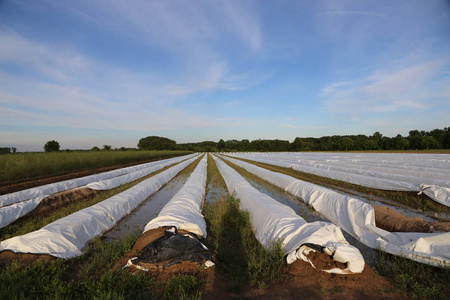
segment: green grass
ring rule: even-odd
[[[287,269],[281,245],[280,243],[276,243],[269,249],[264,249],[261,244],[257,241],[252,230],[249,212],[239,210],[239,200],[233,197],[227,199],[219,199],[209,204],[205,204],[204,209],[204,213],[207,225],[209,231],[207,243],[209,249],[215,252],[220,263],[220,265],[228,275],[230,284],[229,289],[234,292],[241,292],[244,287],[249,284],[261,288],[267,288],[270,284],[281,278]]]
[[[436,267],[420,263],[401,257],[392,255],[382,251],[377,251],[378,253],[375,265],[375,270],[381,275],[390,279],[398,290],[396,291],[415,299],[448,299],[450,292],[450,266]]]
[[[75,172],[95,169],[97,168],[115,166],[148,161],[184,155],[192,152],[187,151],[136,151],[79,151],[46,153],[21,153],[0,155],[0,183],[5,183],[33,180]]]
[[[164,296],[166,300],[171,300],[184,299],[186,300],[190,299],[194,300],[200,300],[202,294],[200,288],[205,284],[205,280],[198,279],[198,278],[192,275],[187,275],[177,274],[170,278],[167,282],[165,286]]]
[[[109,243],[105,243],[98,238],[91,243],[89,251],[84,255],[74,259],[66,260],[39,260],[28,266],[22,265],[16,261],[8,265],[0,265],[0,299],[159,299],[155,293],[154,283],[152,278],[143,274],[133,275],[124,270],[112,268],[114,262],[126,252],[130,250],[138,236],[133,236],[128,238]]]
[[[272,171],[282,173],[304,181],[310,182],[319,185],[335,189],[341,189],[346,192],[349,190],[364,193],[370,198],[370,195],[394,201],[398,203],[415,209],[419,209],[425,211],[450,212],[450,208],[440,204],[430,199],[424,195],[418,195],[414,192],[390,191],[380,190],[376,189],[353,184],[345,182],[299,171],[288,168],[253,161],[244,159],[239,159],[241,160]]]

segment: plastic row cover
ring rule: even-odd
[[[83,209],[49,224],[38,230],[24,235],[11,238],[0,243],[0,251],[9,250],[14,252],[40,254],[47,254],[61,258],[69,258],[81,255],[82,249],[88,241],[108,230],[113,227],[116,223],[135,208],[143,201],[158,190],[188,165],[194,161],[194,157],[139,183],[131,188],[127,190],[90,207]]]
[[[402,169],[399,175],[398,169],[389,168],[385,166],[381,167],[371,164],[362,164],[358,162],[348,161],[339,161],[337,160],[327,161],[304,159],[299,155],[294,155],[291,153],[272,153],[270,154],[253,154],[249,155],[259,158],[263,158],[274,161],[290,163],[300,168],[300,167],[311,168],[350,173],[373,177],[405,182],[415,183],[417,185],[421,183],[433,185],[450,186],[450,171],[444,173],[444,170],[440,169],[432,168],[425,172],[423,167],[417,167],[409,166],[408,169]],[[436,170],[441,171],[439,174]]]
[[[411,191],[422,192],[435,201],[442,204],[450,207],[450,187],[450,181],[434,179],[428,179],[405,175],[388,174],[375,171],[338,167],[328,167],[323,165],[309,166],[303,165],[286,160],[282,160],[278,158],[268,157],[262,158],[255,154],[251,156],[243,154],[235,154],[231,156],[250,159],[251,160],[270,164],[285,167],[312,174],[347,182],[363,186],[385,190],[404,191]],[[425,182],[429,183],[434,182],[438,185],[423,183]]]
[[[235,159],[227,158],[229,160],[250,172],[296,196],[301,198],[328,219],[339,226],[354,237],[369,247],[431,265],[440,266],[444,263],[450,263],[450,232],[442,233],[431,233],[389,232],[376,227],[375,222],[375,213],[372,206],[354,198],[346,196],[320,186],[303,181],[284,174],[273,172]]]
[[[292,263],[298,258],[308,261],[303,252],[305,245],[312,244],[324,248],[324,252],[333,257],[333,259],[347,265],[347,269],[344,270],[336,268],[326,271],[333,273],[359,273],[363,271],[364,267],[364,261],[358,249],[348,244],[343,235],[339,227],[333,224],[324,222],[316,222],[308,223],[294,212],[291,208],[277,201],[253,188],[245,179],[234,170],[219,159],[216,159],[217,166],[223,177],[226,183],[230,193],[235,192],[240,201],[241,208],[250,212],[252,225],[255,230],[255,236],[262,245],[267,248],[274,242],[280,239],[284,248],[288,263]]]
[[[171,226],[188,231],[197,235],[197,236],[206,238],[206,224],[203,216],[201,213],[203,199],[205,194],[206,184],[206,174],[207,156],[205,155],[193,172],[185,184],[167,204],[166,204],[157,217],[150,221],[145,227],[144,232],[160,227],[167,226]]]
[[[67,190],[83,186],[93,182],[104,180],[147,168],[165,163],[165,166],[179,162],[195,155],[195,154],[185,156],[162,160],[139,165],[101,173],[78,178],[54,183],[28,189],[0,196],[0,207],[30,199],[46,196]]]
[[[145,168],[140,167],[141,169],[136,171],[101,181],[89,183],[86,187],[97,190],[106,190],[114,188],[126,183],[131,182],[163,168],[167,166],[178,162],[187,158],[186,156],[145,164]],[[42,200],[50,195],[41,194],[40,196],[16,203],[2,207],[0,207],[0,229],[10,224],[21,217],[29,213],[37,207]],[[54,186],[61,188],[64,186],[59,183],[55,183]],[[78,181],[75,179],[78,183],[84,182],[84,180]],[[40,191],[46,190],[46,189],[46,188]]]

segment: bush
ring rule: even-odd
[[[44,151],[47,152],[58,152],[60,150],[60,146],[58,142],[54,140],[50,140],[52,141],[48,141],[44,146]]]

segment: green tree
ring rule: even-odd
[[[111,151],[112,146],[110,145],[105,145],[107,144],[103,145],[103,150],[109,151],[110,149]]]
[[[95,146],[91,148],[91,151],[100,151],[100,148],[96,146]]]
[[[53,140],[49,141],[44,145],[44,151],[47,152],[58,152],[60,149],[60,145],[57,141]]]
[[[422,136],[421,139],[420,143],[421,149],[438,149],[439,147],[439,143],[434,137],[428,136]]]
[[[292,150],[295,151],[301,151],[303,147],[303,143],[301,139],[302,138],[296,137],[291,146],[292,146]]]
[[[351,150],[354,146],[354,142],[351,138],[347,137],[342,137],[340,141],[340,146],[341,150],[345,150],[346,151]]]
[[[176,142],[170,139],[163,137],[153,136],[149,136],[139,140],[137,147],[142,150],[174,150],[176,147]]]
[[[219,151],[223,151],[225,149],[226,145],[225,141],[222,139],[221,138],[217,144],[218,149]]]
[[[394,139],[394,141],[395,149],[400,150],[404,150],[409,147],[409,141],[405,138],[398,134]]]
[[[379,146],[378,147],[378,142],[374,140],[370,139],[365,142],[365,149],[368,150],[377,150]]]

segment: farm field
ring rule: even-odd
[[[412,298],[445,299],[449,291],[450,269],[444,266],[436,267],[395,256],[366,246],[344,230],[345,239],[363,255],[365,263],[363,273],[343,275],[328,273],[312,268],[309,263],[299,260],[287,265],[280,244],[275,243],[270,247],[263,247],[253,233],[252,212],[240,211],[240,201],[235,194],[230,195],[226,183],[214,157],[208,154],[207,161],[205,200],[202,211],[206,222],[207,238],[201,240],[211,251],[215,267],[205,268],[184,263],[163,269],[147,272],[122,269],[128,254],[139,237],[146,223],[157,216],[161,210],[183,186],[204,156],[196,157],[169,165],[142,178],[75,201],[79,205],[66,210],[68,205],[56,205],[43,215],[26,216],[0,230],[1,241],[36,230],[52,222],[126,191],[170,170],[180,164],[187,164],[177,174],[157,191],[152,193],[107,231],[91,240],[81,256],[64,259],[56,259],[48,255],[15,255],[4,250],[0,255],[1,263],[0,281],[2,298],[87,298],[204,299],[254,298],[259,299],[295,299],[302,295],[302,299],[360,299],[403,299]],[[393,191],[388,197],[381,191],[375,192],[374,188],[366,189],[336,181],[329,181],[316,175],[310,177],[304,172],[260,162],[255,164],[277,172],[326,186],[334,191],[362,200],[371,205],[388,207],[408,216],[419,217],[429,223],[445,225],[446,217],[450,210],[442,204],[429,203],[427,212],[399,202]],[[250,172],[225,156],[219,156],[227,166],[238,172],[252,187],[288,207],[308,222],[330,222],[329,218],[309,205],[302,199]],[[37,274],[40,278],[39,283],[34,282]],[[414,198],[416,202],[427,197]]]
[[[52,182],[89,175],[135,164],[168,158],[187,154],[192,152],[186,151],[158,151],[130,150],[128,151],[81,151],[38,153],[20,153],[0,155],[0,193],[3,194]]]

